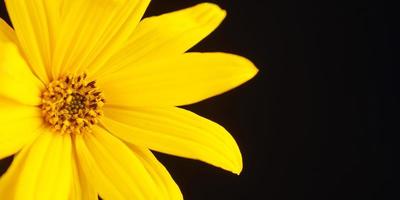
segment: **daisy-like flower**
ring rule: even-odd
[[[251,62],[239,56],[223,53],[184,53],[213,31],[225,17],[225,12],[214,4],[204,3],[193,7],[159,16],[141,19],[150,0],[6,0],[6,4],[14,29],[0,19],[0,159],[15,154],[13,162],[0,181],[0,199],[19,200],[97,199],[99,194],[103,199],[183,199],[180,190],[164,167],[159,163],[150,150],[202,161],[237,174],[242,171],[242,158],[236,142],[224,128],[189,111],[176,107],[194,103],[219,94],[235,87],[252,78],[258,71]]]

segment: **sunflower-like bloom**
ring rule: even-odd
[[[150,0],[5,0],[13,28],[0,19],[0,159],[16,154],[13,162],[0,181],[0,199],[36,200],[81,199],[86,200],[97,199],[98,195],[105,199],[183,199],[180,190],[164,167],[157,160],[150,150],[202,161],[237,174],[242,171],[242,158],[236,142],[224,128],[189,111],[176,107],[194,103],[219,94],[235,87],[252,78],[258,71],[251,62],[239,56],[223,53],[184,53],[209,34],[221,23],[226,13],[214,4],[204,3],[182,10],[158,16],[141,19]]]

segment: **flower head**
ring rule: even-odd
[[[242,170],[241,154],[235,141],[225,129],[217,124],[176,106],[188,105],[222,93],[235,87],[252,78],[258,71],[251,62],[239,56],[223,53],[184,53],[213,31],[225,17],[225,12],[214,4],[204,3],[183,10],[140,20],[150,0],[36,0],[5,0],[14,29],[0,18],[0,159],[15,154],[13,163],[0,180],[0,199],[97,199],[98,195],[106,199],[182,199],[181,192],[165,168],[159,163],[150,150],[200,160],[237,174]]]

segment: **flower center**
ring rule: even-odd
[[[66,133],[69,134],[79,134],[91,131],[91,127],[97,123],[99,118],[103,115],[102,108],[105,101],[101,91],[96,86],[96,81],[87,82],[85,74],[77,76],[68,76],[62,77],[49,83],[46,88],[42,93],[42,102],[41,107],[44,120],[53,130],[62,134]]]

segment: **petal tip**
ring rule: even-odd
[[[235,167],[231,172],[236,175],[240,175],[243,169],[243,166],[241,162],[240,165],[236,166]]]
[[[236,56],[237,60],[236,59],[237,64],[240,68],[238,71],[238,73],[241,78],[243,83],[253,78],[258,74],[259,70],[255,65],[253,62],[246,58],[238,55],[233,55]]]
[[[243,169],[243,161],[241,153],[239,149],[236,150],[238,151],[236,157],[237,157],[232,169],[231,172],[237,175],[240,175]]]
[[[216,4],[215,3],[207,2],[202,2],[204,3],[200,3],[195,6],[202,7],[208,7],[214,9],[222,10],[222,8]]]
[[[253,78],[258,74],[259,70],[259,69],[249,60],[246,61],[249,62],[249,66],[247,70],[248,70],[249,80]]]
[[[205,11],[207,11],[207,13],[211,13],[215,16],[218,16],[219,19],[221,19],[221,21],[225,18],[227,14],[226,10],[222,9],[219,5],[213,3],[207,2],[203,3],[200,3],[193,7],[196,7],[200,12],[200,10]]]

